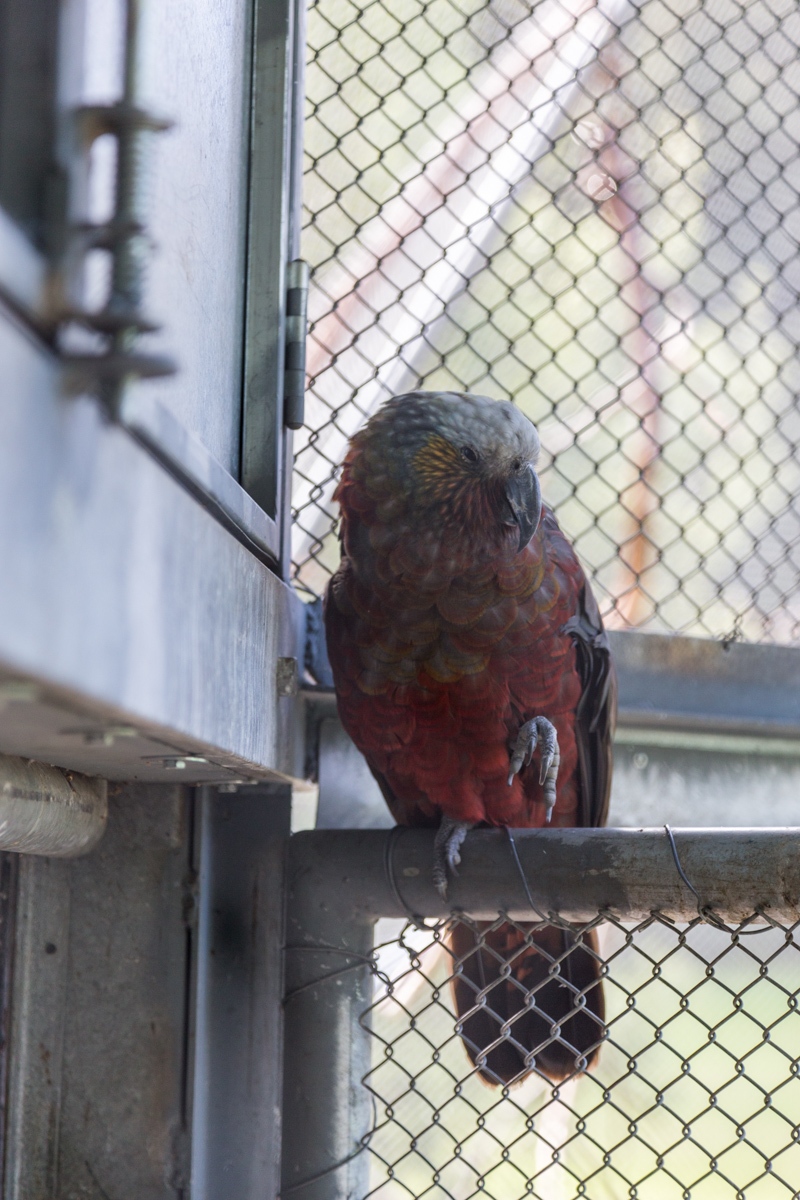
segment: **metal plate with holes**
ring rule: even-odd
[[[228,781],[269,777],[269,772],[183,738],[170,739],[146,724],[136,725],[114,719],[98,705],[92,713],[90,704],[67,696],[53,688],[21,680],[0,676],[0,749],[5,753],[18,755],[112,780],[196,782]]]

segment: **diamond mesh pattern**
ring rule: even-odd
[[[376,1200],[464,1200],[479,1195],[507,1200],[529,1196],[549,1200],[579,1197],[650,1200],[776,1200],[800,1195],[800,1018],[797,999],[800,977],[796,929],[773,925],[724,930],[699,920],[680,927],[655,914],[634,928],[603,917],[576,930],[599,927],[606,1000],[606,1034],[596,1069],[555,1086],[535,1070],[510,1088],[491,1088],[478,1077],[457,1034],[450,982],[461,966],[449,950],[446,930],[424,932],[397,921],[378,922],[374,1003],[362,1020],[373,1045],[372,1066],[364,1081],[374,1099],[374,1127],[362,1140],[370,1161],[368,1195]],[[476,995],[476,1005],[492,1005],[491,987]],[[498,1019],[498,1037],[513,1037],[513,1025],[503,1030]],[[551,961],[554,974],[563,973],[563,958]]]
[[[296,581],[318,594],[338,557],[332,490],[347,439],[388,395],[419,387],[469,390],[515,400],[538,425],[543,442],[542,489],[591,574],[608,625],[789,643],[798,639],[800,548],[798,496],[800,288],[800,14],[792,0],[533,0],[313,0],[309,9],[304,254],[312,266],[307,427],[298,438],[294,495]]]

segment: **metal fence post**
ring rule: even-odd
[[[280,1144],[281,972],[282,897],[284,846],[289,832],[290,788],[280,783],[241,786],[234,794],[219,794],[210,787],[203,790],[200,838],[197,988],[194,1089],[192,1200],[273,1200],[277,1193]]]
[[[325,846],[315,846],[303,835],[291,841],[287,899],[282,1200],[355,1200],[368,1192],[368,1160],[360,1151],[361,1139],[373,1124],[369,1096],[361,1081],[369,1066],[369,1036],[358,1021],[371,999],[372,979],[367,960],[373,945],[374,918],[362,911],[343,912],[325,871],[315,869],[315,858],[325,856]]]

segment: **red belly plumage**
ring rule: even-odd
[[[542,825],[545,811],[535,762],[507,785],[509,749],[522,721],[533,715],[546,715],[557,728],[561,755],[557,801],[552,820],[556,825],[575,825],[578,801],[577,754],[574,725],[582,690],[573,638],[562,629],[576,611],[584,579],[580,564],[549,513],[540,531],[510,572],[501,561],[494,576],[482,571],[471,589],[469,579],[460,580],[425,608],[404,611],[403,620],[394,620],[379,596],[369,597],[356,578],[341,578],[327,605],[328,643],[343,724],[376,773],[382,775],[396,799],[391,809],[399,823],[418,824],[424,817],[436,823],[440,814],[469,822],[522,827]]]

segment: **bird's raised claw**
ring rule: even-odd
[[[511,755],[508,785],[512,784],[514,775],[529,764],[537,745],[541,743],[541,763],[539,781],[543,789],[543,796],[546,807],[545,820],[548,824],[556,801],[556,786],[560,757],[556,730],[552,723],[544,717],[538,716],[523,724],[520,729]]]
[[[456,875],[461,859],[459,851],[468,831],[472,827],[470,823],[443,816],[435,837],[434,846],[434,857],[433,880],[435,888],[443,900],[447,898],[447,888],[448,874]]]

